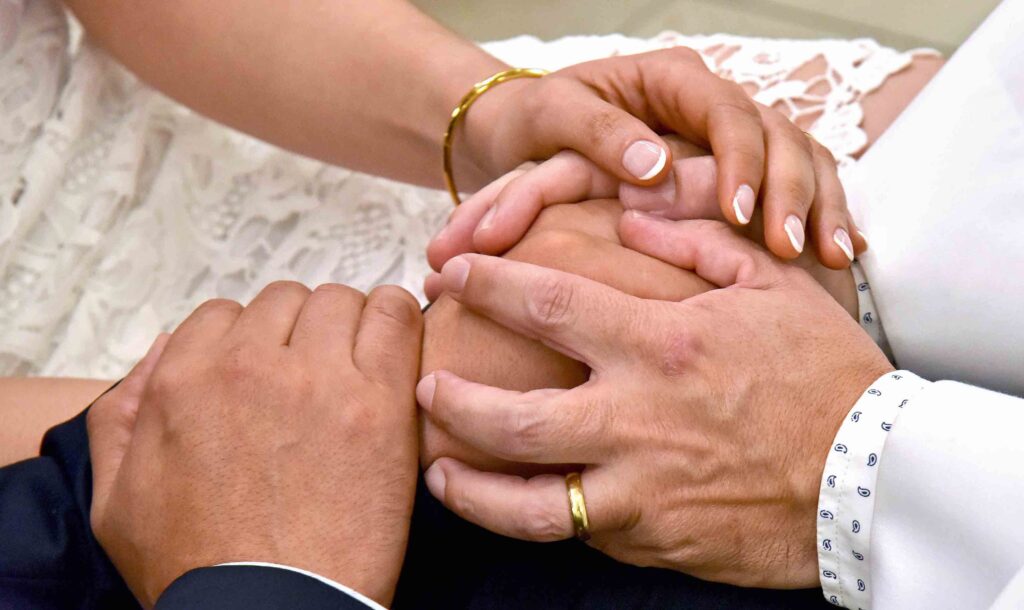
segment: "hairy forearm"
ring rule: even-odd
[[[346,167],[425,185],[440,186],[441,137],[450,111],[472,84],[504,67],[501,62],[433,21],[403,0],[295,0],[283,3],[277,0],[178,0],[172,3],[153,0],[65,0],[82,23],[89,37],[149,84],[202,114],[290,150]],[[461,176],[478,170],[468,159],[456,159]]]

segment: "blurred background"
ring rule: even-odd
[[[666,30],[674,30],[684,34],[711,34],[721,32],[738,35],[791,38],[847,38],[870,37],[884,45],[903,50],[921,47],[935,48],[948,56],[976,27],[997,4],[999,0],[414,0],[415,4],[461,34],[478,41],[498,40],[528,33],[543,39],[553,39],[572,34],[598,34],[619,33],[646,39]]]

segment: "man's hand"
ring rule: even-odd
[[[892,366],[847,313],[804,271],[782,263],[720,222],[708,221],[673,222],[627,212],[619,228],[624,245],[690,270],[721,288],[675,303],[637,299],[592,281],[556,271],[478,255],[457,256],[442,269],[443,289],[464,306],[590,365],[591,380],[575,389],[516,392],[475,384],[441,370],[422,379],[416,392],[429,418],[458,439],[501,459],[540,464],[584,464],[583,482],[595,547],[624,562],[677,569],[703,578],[750,586],[799,587],[816,585],[815,515],[821,474],[827,452],[844,415],[868,385]],[[428,487],[450,508],[467,519],[499,533],[532,540],[554,540],[573,536],[564,478],[545,474],[528,479],[480,471],[450,459],[439,459],[426,473]]]
[[[386,605],[391,599],[404,556],[417,473],[416,422],[414,392],[421,346],[422,320],[417,303],[408,293],[393,287],[376,288],[368,297],[341,285],[323,285],[313,292],[297,283],[282,282],[269,285],[245,308],[231,301],[215,300],[200,306],[168,339],[163,336],[121,384],[94,404],[88,417],[94,484],[91,522],[97,538],[138,598],[151,606],[170,583],[191,569],[238,561],[271,562],[308,570],[344,584]]]

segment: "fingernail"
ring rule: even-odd
[[[859,230],[857,232],[860,237],[864,240],[865,244],[865,248],[868,248],[870,243],[865,233]]]
[[[432,403],[436,386],[436,376],[432,373],[421,379],[416,388],[416,396],[418,404],[425,409],[429,410]]]
[[[673,222],[671,220],[662,216],[655,215],[649,212],[638,210],[628,210],[623,214],[630,219],[650,222],[667,223]]]
[[[734,213],[738,222],[743,225],[747,225],[752,217],[755,204],[755,196],[751,187],[743,183],[737,190],[732,203]]]
[[[839,228],[834,232],[833,241],[844,253],[851,262],[854,260],[854,252],[852,243],[848,233],[844,228]]]
[[[446,477],[442,468],[435,462],[425,471],[424,476],[425,483],[432,495],[439,500],[443,500],[445,496],[446,481]]]
[[[641,180],[648,180],[657,175],[664,167],[667,160],[667,155],[664,148],[653,142],[642,140],[633,143],[626,149],[622,161],[624,167],[633,176]]]
[[[793,215],[789,215],[784,222],[784,229],[790,241],[792,246],[797,253],[802,253],[805,240],[805,233],[803,224],[799,217]]]
[[[446,291],[453,293],[460,293],[463,289],[466,283],[470,269],[470,263],[465,257],[460,255],[449,260],[443,267],[441,272],[444,287]]]
[[[660,211],[670,208],[675,204],[676,194],[675,174],[671,169],[665,179],[657,185],[649,187],[643,187],[625,183],[620,186],[619,198],[625,209],[649,211]]]
[[[489,230],[493,225],[497,210],[497,205],[493,205],[483,217],[475,232],[479,232]]]

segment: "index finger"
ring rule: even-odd
[[[462,255],[449,261],[442,270],[443,287],[456,301],[514,331],[540,341],[563,354],[584,362],[596,370],[604,367],[634,350],[636,341],[629,339],[643,314],[642,301],[604,285],[579,276],[534,265],[481,255]]]

